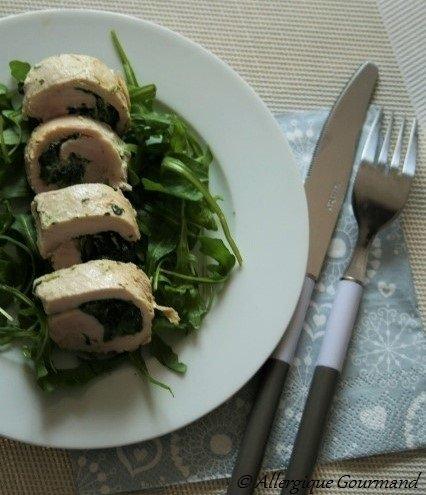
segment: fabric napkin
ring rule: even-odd
[[[426,447],[426,398],[425,361],[426,341],[418,311],[403,233],[396,221],[374,241],[368,264],[366,289],[342,378],[331,413],[321,457],[323,462]],[[226,403],[207,416],[179,431],[148,442],[112,449],[71,452],[78,490],[82,495],[115,493],[225,477],[230,475],[254,394],[256,377]],[[283,469],[288,462],[317,354],[333,299],[336,283],[346,266],[355,242],[357,227],[347,198],[329,251],[325,269],[316,287],[293,368],[281,401],[265,457],[264,469]],[[317,140],[328,110],[305,112],[291,112],[276,116],[292,148],[301,172],[305,176]],[[378,110],[372,106],[363,130],[357,155],[356,164],[372,121]]]

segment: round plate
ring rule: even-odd
[[[174,395],[144,383],[131,368],[120,369],[84,387],[47,395],[39,390],[17,349],[0,355],[0,434],[30,443],[65,448],[95,448],[117,446],[150,439],[178,429],[211,411],[237,392],[258,369],[275,347],[291,317],[303,279],[307,257],[308,235],[307,209],[302,184],[289,147],[271,113],[248,85],[224,63],[200,46],[169,30],[145,21],[112,13],[83,10],[37,12],[0,19],[0,81],[9,83],[8,62],[14,58],[35,63],[48,56],[61,53],[81,53],[96,56],[113,68],[121,69],[110,40],[110,29],[116,30],[140,79],[157,85],[159,100],[181,114],[210,145],[216,158],[212,171],[212,189],[224,196],[226,212],[236,239],[244,258],[244,266],[236,271],[206,318],[201,331],[178,344],[179,357],[189,366],[185,376],[175,376],[152,359],[147,363],[152,374],[172,387]]]

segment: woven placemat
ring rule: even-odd
[[[381,77],[375,100],[389,111],[412,118],[413,111],[405,86],[376,4],[374,0],[183,0],[86,0],[84,7],[127,13],[162,24],[195,40],[225,60],[248,81],[274,112],[331,105],[347,78],[359,63],[367,59],[379,64]],[[0,495],[75,495],[71,468],[65,451],[38,448],[7,440],[0,440]],[[315,477],[335,479],[347,473],[359,478],[382,478],[387,477],[414,478],[425,466],[426,454],[419,452],[383,456],[321,466],[316,472]],[[419,304],[424,316],[426,307],[426,288],[424,248],[426,244],[426,199],[422,191],[426,185],[426,169],[420,167],[404,219],[404,224]],[[0,5],[0,16],[35,9],[66,7],[82,7],[80,0],[51,1],[23,0],[1,0]],[[224,493],[224,481],[217,481],[165,489],[156,495],[210,495]],[[420,130],[420,163],[426,156],[424,130]],[[352,489],[353,495],[386,493],[382,490]],[[262,495],[278,493],[273,490],[264,489],[257,492]],[[426,493],[426,486],[419,484],[418,493]],[[396,494],[405,491],[391,490]]]

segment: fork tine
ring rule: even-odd
[[[385,166],[387,162],[387,158],[389,154],[391,135],[393,120],[393,114],[391,113],[389,117],[389,120],[381,148],[378,159],[378,165]]]
[[[361,161],[364,161],[374,163],[377,150],[378,146],[380,125],[381,123],[382,112],[381,108],[374,120],[364,146],[361,157]]]
[[[398,168],[400,164],[403,140],[403,135],[405,124],[405,118],[403,118],[402,121],[398,134],[396,143],[393,155],[392,156],[390,167],[393,168]]]
[[[410,177],[413,177],[415,173],[417,153],[417,123],[416,119],[413,119],[413,123],[411,128],[408,145],[407,146],[407,150],[406,155],[404,161],[402,173]]]

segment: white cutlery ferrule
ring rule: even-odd
[[[328,319],[326,330],[322,343],[320,353],[318,357],[317,365],[329,367],[341,371],[343,366],[348,346],[357,315],[363,289],[362,285],[354,281],[344,279],[339,282],[333,306]]]

